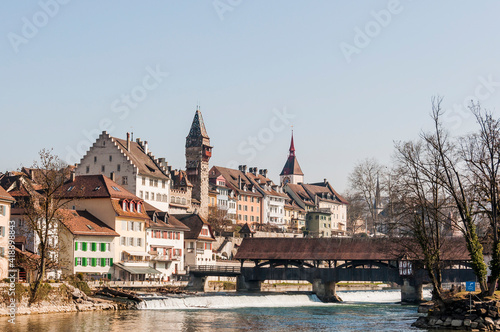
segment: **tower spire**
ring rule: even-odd
[[[290,151],[290,156],[295,156],[294,138],[293,137],[293,126],[292,128],[291,144],[290,146],[289,153]]]

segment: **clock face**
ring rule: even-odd
[[[288,176],[283,179],[283,183],[286,184],[290,183],[290,179]]]

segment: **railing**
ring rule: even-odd
[[[190,272],[202,272],[221,273],[238,273],[242,272],[240,266],[228,266],[208,265],[201,265],[197,266],[188,268]]]

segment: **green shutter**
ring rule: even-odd
[[[91,260],[91,264],[93,267],[97,266],[97,259],[96,258],[92,258]]]
[[[75,266],[78,266],[78,262],[77,264],[78,259],[76,257],[75,260]]]
[[[106,262],[105,258],[101,258],[101,267],[105,267],[106,265],[105,264],[105,260]]]
[[[82,249],[83,251],[87,251],[87,243],[86,242],[82,242]]]
[[[113,266],[113,258],[111,258],[110,261],[110,266]]]
[[[106,250],[106,243],[102,243],[100,244],[101,250],[101,252],[105,252]]]
[[[87,258],[85,257],[83,258],[82,259],[82,264],[85,268],[87,265]]]
[[[78,242],[75,242],[75,251],[79,250],[78,249]]]
[[[108,274],[108,279],[111,280],[111,274]]]
[[[97,251],[97,243],[93,242],[91,244],[91,249],[93,252]]]

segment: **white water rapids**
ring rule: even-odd
[[[244,308],[267,307],[292,307],[315,306],[325,306],[333,304],[322,303],[314,294],[272,294],[268,293],[264,294],[247,294],[225,293],[211,294],[180,296],[156,297],[149,297],[144,299],[144,301],[138,304],[138,309],[156,310],[177,309],[223,309]],[[388,291],[338,291],[337,293],[345,303],[398,303],[401,299],[400,290],[390,290]],[[430,298],[430,291],[424,291],[424,298]]]

